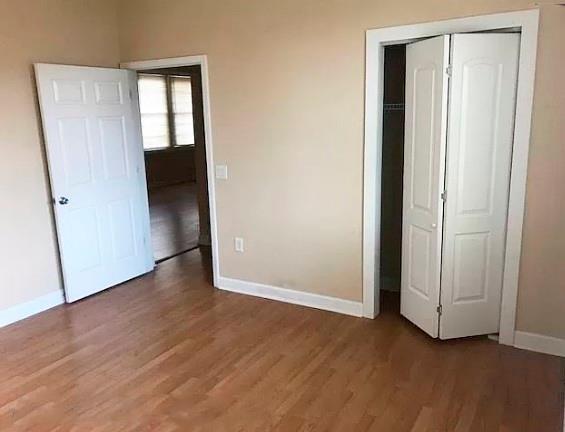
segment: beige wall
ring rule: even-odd
[[[285,0],[233,0],[229,1],[169,0],[164,3],[150,0],[121,0],[120,33],[121,57],[124,61],[206,53],[209,57],[215,162],[229,164],[230,180],[218,183],[217,194],[221,268],[221,275],[361,301],[363,93],[364,89],[364,30],[371,28],[534,7],[534,3],[526,0],[453,0],[428,0],[405,2],[389,0]],[[544,13],[541,29],[540,78],[536,90],[536,109],[520,287],[519,328],[565,338],[564,242],[565,222],[563,215],[563,125],[563,56],[557,60],[564,39],[562,14]],[[246,253],[233,253],[233,236],[246,238]],[[560,101],[552,86],[560,86]]]
[[[33,83],[32,63],[37,62],[51,62],[108,66],[117,65],[119,58],[116,9],[113,1],[99,0],[0,0],[0,222],[0,310],[29,301],[48,293],[61,289],[48,190]]]
[[[565,338],[565,47],[565,6],[542,7],[534,106],[532,138],[530,151],[523,249],[521,263],[517,326],[519,330]]]

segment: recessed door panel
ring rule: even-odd
[[[412,194],[411,207],[432,214],[432,196],[434,176],[434,132],[435,128],[434,121],[434,98],[436,75],[433,63],[423,67],[419,67],[414,70],[413,101],[414,107],[412,111],[413,121],[412,145],[410,146],[414,173],[411,186]]]
[[[95,95],[95,99],[97,104],[123,104],[123,95],[121,82],[117,81],[107,81],[105,82],[94,82]]]
[[[497,147],[496,148],[498,115],[502,86],[502,66],[493,59],[487,59],[470,60],[462,65],[461,106],[465,108],[461,115],[461,125],[458,140],[460,144],[459,170],[461,174],[458,180],[457,196],[458,210],[459,214],[490,214],[492,210],[492,195]],[[476,91],[480,87],[484,91]],[[475,127],[480,123],[482,127]]]
[[[132,205],[129,199],[124,200],[117,201],[109,204],[109,213],[112,237],[112,246],[114,258],[118,260],[136,255],[135,222]]]
[[[488,278],[489,248],[489,233],[469,233],[455,235],[454,260],[454,282],[452,303],[454,304],[474,301],[483,301],[487,300]]]
[[[92,182],[92,170],[93,170],[89,145],[88,118],[64,118],[58,119],[58,125],[59,141],[63,159],[64,175],[67,187],[72,187],[83,184]]]
[[[430,255],[430,251],[432,233],[424,230],[412,224],[409,229],[409,243],[408,247],[410,252],[408,265],[410,278],[409,285],[409,289],[426,300],[429,300],[429,295],[430,289],[429,285]]]
[[[128,167],[124,120],[123,117],[110,117],[99,119],[100,138],[102,146],[102,151],[105,175],[105,178],[109,180],[123,178],[128,176]]]
[[[71,270],[76,273],[83,272],[103,265],[101,254],[100,233],[98,223],[99,218],[95,207],[83,207],[78,209],[74,209],[68,212],[66,223],[70,225],[69,250],[73,251],[75,258],[72,262],[75,267]]]
[[[440,322],[440,337],[444,339],[498,332],[499,326],[510,175],[520,35],[516,34],[456,34],[452,40],[452,79],[451,77],[447,154],[446,200],[442,279],[442,314]]]
[[[449,36],[442,36],[407,45],[406,53],[405,156],[404,164],[403,221],[401,287],[401,314],[433,337],[438,337],[438,316],[437,309],[440,293],[440,264],[442,215],[443,209],[439,195],[443,189],[447,92],[447,77],[444,72],[448,64],[449,48]]]
[[[56,104],[62,105],[85,104],[86,102],[86,98],[85,83],[80,80],[74,80],[56,79],[52,81],[53,98],[54,98]]]

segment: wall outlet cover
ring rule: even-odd
[[[234,240],[234,248],[236,252],[240,252],[240,253],[244,252],[244,242],[243,238],[239,237],[235,237]]]
[[[227,165],[216,165],[215,169],[215,173],[216,179],[225,180],[229,179],[228,178],[228,169]]]

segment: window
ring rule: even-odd
[[[166,81],[165,76],[147,75],[139,76],[138,84],[143,141],[144,149],[148,150],[166,148],[170,146],[167,96]]]
[[[194,136],[193,113],[191,81],[189,77],[171,77],[171,92],[173,101],[172,105],[173,109],[175,129],[175,143],[180,146],[185,145],[194,145]]]
[[[187,76],[174,76],[151,74],[140,74],[138,78],[139,96],[144,150],[154,150],[194,145],[194,132],[191,78]]]

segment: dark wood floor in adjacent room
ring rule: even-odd
[[[196,183],[182,183],[150,189],[149,194],[149,202],[152,242],[154,256],[156,260],[164,259],[198,246],[199,236],[199,219],[196,189]]]
[[[373,321],[215,290],[210,283],[209,258],[197,250],[162,263],[154,273],[72,305],[62,306],[0,330],[0,431],[270,431],[330,431],[435,432],[439,431],[562,432],[562,359],[506,347],[481,337],[447,342],[433,341],[399,316],[393,304]]]

